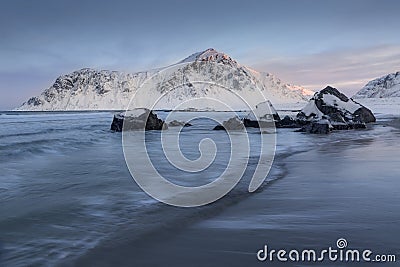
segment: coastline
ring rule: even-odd
[[[363,155],[376,146],[383,147],[391,153],[380,156],[379,164],[383,165],[392,156],[393,148],[388,144],[394,140],[392,135],[382,141],[379,133],[353,131],[347,140],[338,135],[337,142],[320,143],[306,151],[301,151],[280,159],[275,164],[284,164],[283,179],[277,179],[263,186],[261,191],[239,199],[230,205],[223,205],[224,199],[216,205],[204,207],[205,214],[201,215],[202,210],[191,211],[176,209],[176,218],[182,219],[182,214],[186,215],[186,219],[168,222],[154,232],[150,230],[145,234],[135,238],[125,231],[125,238],[98,246],[78,258],[63,262],[62,266],[82,266],[86,265],[107,266],[113,265],[124,266],[162,266],[166,264],[174,266],[241,266],[261,266],[267,263],[257,261],[256,253],[265,243],[275,248],[295,248],[299,249],[328,247],[334,245],[337,239],[342,237],[346,238],[351,246],[359,248],[366,248],[381,252],[394,253],[399,257],[398,242],[395,237],[400,227],[393,223],[400,219],[395,211],[399,198],[395,190],[399,183],[395,178],[397,170],[393,162],[386,163],[392,168],[390,173],[376,177],[362,167],[377,163],[376,158],[369,156],[364,160],[356,160],[360,166],[352,166],[345,158]],[[400,128],[398,120],[392,118],[385,122],[378,122],[375,126],[380,129],[390,127]],[[273,262],[274,266],[307,266],[307,263],[285,263]],[[319,266],[346,266],[352,263],[336,263],[322,262]],[[163,215],[155,212],[153,219]],[[385,266],[394,266],[394,263],[386,263]],[[381,220],[377,226],[372,222]],[[380,187],[378,192],[373,187]],[[196,219],[189,213],[196,214]],[[371,214],[370,209],[376,212]]]
[[[131,249],[148,248],[153,243],[157,243],[161,240],[168,240],[191,228],[192,226],[217,216],[226,210],[236,205],[246,199],[251,198],[253,194],[247,193],[247,187],[250,180],[249,174],[239,182],[235,189],[234,189],[224,197],[216,202],[205,206],[194,208],[182,208],[170,206],[162,203],[155,203],[153,209],[145,211],[142,215],[146,223],[146,229],[141,228],[136,230],[133,225],[124,227],[109,238],[102,241],[95,247],[78,256],[69,257],[62,261],[56,266],[84,266],[88,265],[107,266],[111,264],[115,264],[119,266],[130,266],[138,264],[132,257],[132,253],[138,255],[143,253],[136,254]],[[272,169],[263,186],[258,189],[254,194],[260,194],[264,192],[277,181],[284,178],[287,172],[283,164],[274,162]],[[283,153],[277,157],[282,158],[289,157],[292,153]],[[138,266],[144,266],[148,264],[144,262]],[[170,216],[164,219],[163,215]]]
[[[128,171],[121,167],[122,157],[120,135],[111,135],[107,129],[109,122],[109,114],[98,114],[78,117],[74,116],[23,116],[16,123],[12,117],[10,125],[17,123],[22,126],[20,133],[9,132],[8,139],[15,142],[15,146],[8,148],[11,154],[17,149],[24,149],[26,156],[3,153],[5,171],[2,177],[6,183],[1,187],[3,200],[2,210],[7,217],[2,217],[4,263],[20,266],[27,262],[36,265],[70,266],[114,263],[123,266],[138,263],[160,265],[171,262],[178,266],[193,262],[201,266],[210,265],[209,259],[215,261],[215,265],[229,264],[233,266],[240,261],[253,263],[255,252],[266,242],[272,246],[285,246],[310,240],[310,228],[324,222],[325,212],[331,214],[351,207],[353,201],[359,202],[363,197],[367,206],[362,208],[359,203],[347,212],[349,217],[356,215],[359,209],[378,213],[373,217],[349,222],[350,228],[359,225],[365,227],[356,234],[358,239],[363,239],[365,229],[372,229],[384,238],[374,240],[386,249],[385,240],[392,240],[391,223],[398,222],[398,217],[387,218],[387,205],[395,209],[399,201],[390,194],[397,187],[397,179],[384,176],[394,172],[400,173],[397,163],[400,117],[381,115],[376,123],[369,125],[367,130],[347,131],[335,131],[328,135],[311,135],[295,132],[291,129],[278,129],[277,155],[268,182],[263,185],[262,189],[250,195],[247,191],[249,174],[227,197],[211,205],[195,209],[175,208],[158,203],[144,194],[132,180]],[[338,237],[332,234],[312,243],[318,245],[333,244]],[[325,201],[325,196],[339,204],[342,195],[349,207],[343,204],[336,206]],[[339,222],[326,221],[333,227],[347,221],[347,217],[341,217]],[[32,134],[37,141],[21,147],[20,142],[26,140],[31,141]],[[360,191],[360,197],[348,198],[351,193]],[[370,191],[376,187],[383,193],[365,191],[368,186]],[[331,196],[329,184],[338,195]],[[311,192],[320,193],[312,198],[306,195]],[[365,178],[359,177],[360,173],[369,178],[363,183],[359,183]],[[350,244],[359,245],[359,240],[349,240]],[[256,159],[251,157],[249,173]],[[316,212],[305,213],[310,206]],[[297,235],[297,242],[293,242],[293,232]],[[65,132],[69,133],[70,139],[64,139]],[[348,172],[339,172],[345,165]],[[11,181],[9,174],[18,174]],[[298,232],[288,230],[296,226]],[[229,255],[230,262],[226,262],[225,255]],[[34,210],[29,204],[35,201]],[[326,206],[322,211],[319,202]],[[275,234],[284,237],[275,239]],[[152,255],[152,250],[157,250],[156,255]],[[394,252],[389,246],[387,252]],[[98,168],[99,164],[108,167]]]

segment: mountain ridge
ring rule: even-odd
[[[187,84],[181,88],[172,92],[171,96],[167,96],[161,107],[167,109],[191,97],[206,97],[210,96],[220,99],[229,99],[226,92],[218,88],[214,83],[220,83],[240,93],[246,99],[250,99],[253,105],[257,104],[258,98],[254,92],[258,87],[264,96],[272,102],[294,102],[305,101],[315,93],[302,87],[285,83],[275,76],[269,73],[258,72],[240,64],[225,53],[219,52],[212,48],[195,53],[168,67],[134,73],[130,73],[108,70],[100,70],[88,68],[84,68],[58,77],[52,85],[38,96],[34,96],[22,104],[17,110],[43,110],[47,111],[56,110],[122,110],[127,108],[130,100],[140,87],[160,71],[173,68],[175,72],[171,73],[167,80],[157,81],[157,85],[147,93],[157,96],[165,92],[165,85],[168,84],[169,88],[182,87],[183,78]],[[193,86],[190,81],[207,80],[212,83]]]
[[[400,71],[396,71],[398,72],[391,73],[372,80],[367,83],[364,87],[353,96],[353,98],[381,98],[400,97]]]

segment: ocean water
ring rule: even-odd
[[[122,149],[121,134],[109,131],[113,115],[109,112],[87,113],[77,113],[5,113],[0,116],[0,170],[0,197],[1,261],[8,266],[23,266],[27,265],[50,266],[79,255],[96,246],[103,240],[111,237],[123,229],[132,229],[137,234],[164,223],[153,220],[151,214],[155,212],[166,212],[165,216],[171,216],[174,212],[145,194],[134,182],[127,168]],[[192,122],[196,125],[184,131],[182,138],[182,149],[186,157],[194,159],[199,155],[197,139],[214,137],[219,150],[213,167],[195,179],[190,175],[183,177],[181,173],[172,170],[165,164],[160,166],[160,171],[179,184],[195,186],[207,183],[218,176],[229,158],[229,149],[223,144],[230,144],[224,131],[214,132],[206,129],[211,129],[217,124],[210,120],[202,119]],[[149,132],[147,145],[149,153],[153,159],[158,160],[163,157],[159,140],[160,132]],[[160,113],[161,118],[167,114]]]
[[[274,181],[285,181],[285,189],[296,188],[302,190],[296,180],[296,172],[301,173],[307,170],[316,170],[308,173],[316,192],[326,190],[326,180],[320,178],[330,164],[339,164],[335,186],[343,186],[345,194],[352,194],[346,190],[344,177],[354,177],[368,181],[367,188],[371,182],[380,192],[379,197],[371,195],[376,201],[369,203],[380,219],[369,223],[387,228],[388,223],[396,223],[400,218],[394,214],[386,217],[376,211],[398,208],[398,200],[389,189],[400,189],[396,178],[400,173],[397,161],[383,160],[395,157],[398,150],[399,130],[389,123],[393,118],[380,118],[380,123],[371,126],[366,130],[339,132],[328,135],[311,135],[296,133],[291,129],[279,129],[275,161],[266,181],[256,194],[247,193],[248,183],[255,166],[257,150],[260,140],[258,130],[249,130],[250,144],[255,158],[251,158],[243,179],[233,191],[221,200],[204,207],[188,209],[172,207],[158,202],[146,195],[134,182],[125,163],[120,133],[113,133],[109,129],[113,114],[109,112],[73,113],[1,113],[0,118],[0,185],[0,266],[38,266],[73,265],[83,259],[88,264],[93,263],[103,251],[118,247],[123,249],[127,245],[151,249],[151,245],[135,244],[134,240],[157,235],[179,228],[216,229],[268,229],[291,226],[288,220],[298,220],[311,214],[288,214],[283,218],[274,217],[279,223],[264,223],[269,211],[259,202],[274,192]],[[187,128],[182,135],[183,154],[192,159],[199,157],[198,142],[205,137],[215,140],[219,152],[214,162],[214,166],[196,178],[173,171],[160,161],[160,170],[165,172],[175,182],[185,185],[197,186],[209,182],[219,175],[229,156],[229,139],[225,132],[204,130],[215,126],[215,122],[203,119],[196,122],[194,128]],[[158,141],[147,143],[150,156],[155,160],[163,158]],[[300,204],[303,195],[292,195],[280,196],[280,204],[283,209],[293,204],[293,198],[297,197]],[[317,221],[320,217],[329,215],[329,210],[315,209],[311,219]],[[157,140],[159,133],[153,132],[148,134],[149,140]],[[316,202],[329,194],[322,193],[314,197]],[[114,251],[109,257],[118,259],[118,251]],[[330,205],[331,213],[339,207]],[[220,113],[221,116],[229,118],[229,114]],[[313,226],[304,224],[303,230]],[[287,160],[297,155],[296,161]],[[391,249],[397,242],[391,240]],[[303,162],[308,162],[302,170]],[[395,227],[390,231],[400,230]]]

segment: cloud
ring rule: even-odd
[[[381,45],[359,49],[346,49],[326,51],[297,57],[280,57],[256,63],[251,66],[256,69],[271,72],[276,74],[284,80],[291,83],[302,85],[313,90],[318,90],[329,84],[338,88],[351,95],[363,87],[369,80],[400,70],[400,45]]]

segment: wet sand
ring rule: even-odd
[[[296,154],[281,160],[286,172],[286,176],[272,183],[262,190],[240,201],[235,205],[220,210],[203,219],[180,224],[181,220],[168,224],[161,228],[134,239],[128,238],[124,241],[93,250],[79,258],[65,264],[75,266],[282,266],[347,266],[352,264],[344,262],[298,263],[259,262],[256,257],[257,251],[267,245],[272,249],[313,249],[317,250],[336,246],[337,238],[346,238],[349,249],[370,249],[376,254],[396,254],[399,261],[400,255],[398,233],[400,233],[400,215],[399,211],[400,197],[400,167],[398,163],[399,149],[399,119],[380,124],[376,127],[391,127],[390,134],[362,137],[350,139],[343,138],[346,133],[333,133],[335,142],[322,144],[306,152]],[[368,266],[398,266],[398,263],[368,263]],[[354,263],[355,266],[363,266],[367,263]]]

